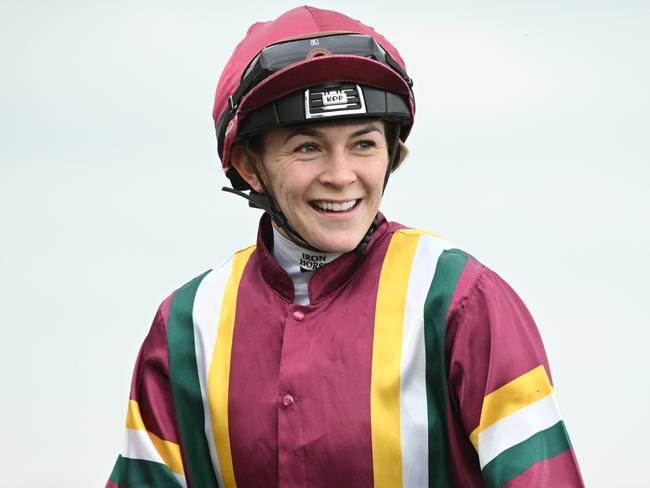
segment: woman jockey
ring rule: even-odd
[[[171,294],[160,307],[138,357],[128,409],[125,445],[106,486],[111,487],[452,487],[582,487],[579,471],[556,401],[548,363],[537,328],[521,300],[499,276],[439,236],[388,221],[378,210],[391,173],[402,163],[415,112],[413,85],[400,55],[390,42],[366,25],[336,12],[300,6],[269,22],[253,24],[228,61],[218,85],[213,111],[221,160],[234,192],[264,211],[256,245],[240,251],[222,265],[199,276]]]

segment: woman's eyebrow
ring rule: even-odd
[[[304,127],[299,127],[294,130],[290,132],[284,140],[282,144],[286,144],[290,139],[299,135],[304,135],[316,137],[322,136],[323,134],[322,132],[312,128]]]
[[[288,134],[284,139],[283,144],[285,144],[292,138],[301,135],[305,135],[315,137],[324,137],[324,132],[313,128],[307,127],[297,127]],[[375,125],[370,124],[350,134],[350,137],[356,137],[373,132],[381,132],[380,128]]]
[[[381,131],[377,126],[373,125],[369,125],[355,132],[351,135],[351,137],[355,137],[363,135],[374,131],[381,132]]]

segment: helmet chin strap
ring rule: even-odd
[[[249,206],[262,209],[271,216],[272,220],[286,235],[292,242],[306,249],[322,253],[327,252],[313,246],[302,237],[291,225],[277,204],[275,199],[260,172],[257,162],[253,156],[247,140],[243,144],[246,157],[251,165],[256,176],[261,186],[261,193],[252,189],[247,193],[227,187],[222,187],[222,190],[243,197],[249,201]],[[367,251],[368,245],[379,223],[378,217],[376,215],[369,228],[364,236],[354,250],[355,254],[361,256]],[[386,188],[391,170],[394,164],[399,142],[399,131],[397,131],[390,149],[389,162],[384,179],[382,194]]]

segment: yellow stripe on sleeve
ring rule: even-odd
[[[154,446],[165,463],[173,473],[177,474],[184,475],[184,471],[180,447],[178,444],[168,441],[163,440],[150,432],[148,432]]]
[[[396,232],[392,238],[383,263],[378,286],[373,343],[371,387],[371,422],[374,486],[380,488],[402,488],[402,470],[400,420],[400,366],[405,305],[409,277],[412,264],[420,238],[407,233]]]
[[[147,430],[141,415],[138,402],[134,400],[129,400],[126,423],[126,429],[145,431],[147,433],[156,450],[161,457],[163,461],[172,472],[180,475],[184,475],[184,470],[181,453],[180,446],[176,443],[164,440]]]
[[[542,364],[504,385],[486,396],[483,402],[479,426],[471,433],[470,439],[478,453],[478,439],[481,432],[500,420],[545,397],[555,391]]]
[[[221,474],[226,488],[232,488],[236,487],[230,442],[228,420],[228,395],[232,344],[236,313],[236,305],[239,286],[245,267],[256,246],[252,246],[237,253],[233,259],[232,270],[224,294],[215,347],[209,369],[207,384],[208,398],[214,438]]]
[[[129,400],[127,415],[126,423],[126,427],[130,429],[139,430],[147,430],[142,419],[141,414],[139,408],[139,404],[134,400]]]

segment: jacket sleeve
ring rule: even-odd
[[[161,304],[155,317],[149,333],[140,350],[134,371],[126,419],[124,445],[105,488],[186,487],[186,484],[179,440],[179,436],[169,376],[169,366],[166,328],[170,305],[171,296]]]
[[[449,315],[455,322],[455,333],[449,355],[449,374],[450,402],[459,419],[468,448],[478,460],[483,480],[487,487],[583,487],[578,466],[557,403],[548,363],[540,335],[530,314],[520,298],[497,274],[478,264],[475,279],[462,300]]]

